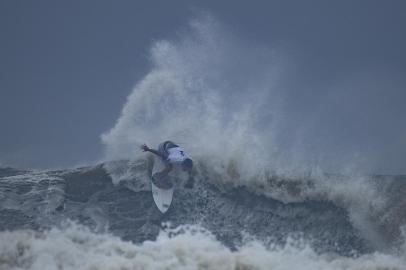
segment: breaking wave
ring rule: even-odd
[[[385,236],[393,240],[399,237],[400,227],[405,221],[404,215],[393,214],[399,211],[392,208],[390,197],[399,197],[399,193],[389,194],[391,185],[382,178],[357,173],[357,161],[352,158],[343,163],[338,159],[331,160],[332,154],[325,148],[323,153],[313,151],[305,143],[312,145],[314,139],[304,136],[301,125],[292,125],[296,122],[287,114],[283,88],[279,88],[278,79],[284,76],[285,58],[280,50],[266,48],[253,42],[243,40],[235,36],[225,27],[209,16],[203,16],[191,22],[190,28],[179,35],[178,39],[156,42],[151,49],[152,70],[136,85],[123,108],[121,115],[112,129],[101,136],[106,148],[106,160],[130,159],[134,160],[145,158],[139,147],[144,142],[154,146],[168,139],[179,143],[197,162],[197,175],[224,189],[244,187],[256,194],[262,195],[287,203],[314,200],[328,201],[346,209],[352,222],[364,236],[383,248],[387,241],[380,238],[382,227],[392,227],[390,235]],[[138,176],[127,170],[127,175],[115,176],[116,168],[107,166],[113,177],[113,181],[117,183],[126,178],[130,179]],[[337,164],[332,171],[340,173],[327,173],[331,167],[326,164]]]
[[[107,234],[96,234],[85,228],[75,225],[62,229],[54,229],[43,232],[36,232],[30,230],[0,233],[0,242],[8,245],[0,244],[0,266],[4,269],[30,269],[34,270],[51,269],[176,269],[309,269],[341,270],[362,269],[374,270],[383,269],[405,269],[406,261],[402,258],[376,253],[354,257],[343,257],[336,254],[319,254],[303,242],[291,240],[284,246],[265,246],[260,242],[253,240],[249,241],[235,250],[231,250],[218,241],[210,232],[195,226],[182,226],[175,229],[165,229],[161,231],[155,241],[147,241],[138,245],[124,241],[117,237]]]

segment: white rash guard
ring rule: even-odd
[[[184,160],[188,158],[188,157],[184,152],[182,148],[178,147],[175,147],[167,149],[168,154],[167,161],[171,164],[179,164],[183,162]]]

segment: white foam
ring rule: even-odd
[[[126,186],[135,192],[145,190],[150,190],[150,185],[148,173],[147,168],[147,160],[143,160],[123,161],[115,161],[107,162],[103,164],[103,168],[108,172],[112,179],[114,185],[124,182]]]
[[[168,229],[160,233],[156,241],[147,241],[139,245],[123,241],[116,237],[106,234],[96,234],[83,227],[72,225],[62,230],[54,229],[42,233],[31,231],[0,232],[0,269],[30,269],[34,270],[55,269],[111,269],[246,269],[263,269],[284,270],[291,269],[312,270],[316,269],[333,270],[351,270],[366,269],[371,270],[386,269],[401,270],[405,269],[406,262],[404,258],[379,253],[375,253],[352,258],[339,256],[334,254],[318,254],[307,245],[297,245],[293,241],[282,247],[266,247],[258,241],[252,241],[242,246],[236,251],[232,251],[223,245],[209,232],[201,228],[184,226],[172,230]]]

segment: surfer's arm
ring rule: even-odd
[[[145,151],[150,152],[162,158],[162,159],[166,159],[166,156],[165,156],[160,152],[154,149],[150,148],[145,144],[141,146],[141,148],[145,153]]]

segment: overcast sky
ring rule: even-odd
[[[0,0],[0,164],[34,168],[62,167],[94,162],[102,158],[103,152],[100,135],[113,127],[132,88],[150,70],[149,50],[155,40],[174,39],[198,12],[207,12],[227,27],[235,36],[282,51],[290,61],[289,78],[283,78],[285,90],[291,98],[288,102],[298,115],[309,114],[314,102],[336,109],[328,112],[336,115],[334,123],[323,126],[333,133],[341,131],[350,145],[366,140],[374,155],[383,155],[373,160],[381,173],[406,173],[406,84],[406,1],[342,1],[177,1],[52,1],[34,1]],[[339,124],[356,115],[355,120]],[[334,113],[340,108],[347,113]],[[347,107],[338,103],[344,99]],[[323,122],[323,114],[316,118]],[[324,94],[329,88],[328,99]]]

